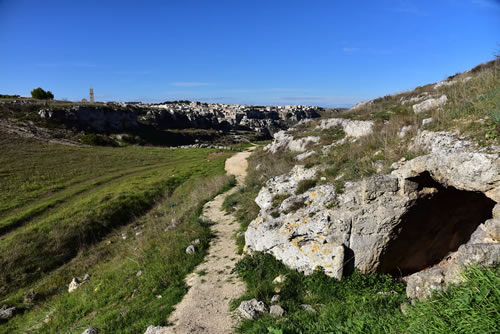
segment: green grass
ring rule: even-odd
[[[400,304],[406,301],[403,284],[397,282],[391,277],[387,275],[363,275],[356,273],[339,281],[330,278],[318,271],[309,276],[305,276],[297,271],[289,269],[271,256],[259,253],[251,257],[247,256],[238,263],[236,269],[247,285],[247,290],[246,294],[232,303],[233,307],[237,306],[240,301],[255,298],[264,302],[268,305],[278,286],[272,282],[277,275],[286,275],[285,282],[279,285],[280,305],[286,310],[286,315],[280,319],[266,316],[255,321],[244,321],[240,326],[238,332],[243,333],[268,333],[268,329],[280,330],[284,333],[384,333],[400,313],[399,308]],[[318,313],[310,313],[303,310],[301,304],[311,305]]]
[[[283,318],[276,318],[265,316],[254,321],[244,320],[238,329],[238,333],[405,333],[497,333],[500,329],[500,267],[489,269],[469,268],[465,274],[466,279],[463,284],[450,287],[447,291],[435,293],[429,300],[417,303],[413,306],[408,305],[406,316],[401,311],[401,304],[410,302],[406,297],[404,285],[388,275],[361,275],[358,271],[338,282],[318,271],[309,276],[289,269],[270,255],[259,253],[252,256],[246,256],[236,265],[236,270],[247,286],[247,293],[231,303],[234,309],[243,300],[257,298],[268,305],[277,288],[281,289],[279,305],[287,311]],[[279,275],[286,275],[285,282],[278,285],[271,282]],[[302,310],[301,303],[310,305],[318,312],[312,313]]]
[[[85,327],[96,326],[108,332],[142,332],[150,324],[164,324],[174,304],[178,302],[186,290],[183,279],[204,257],[210,236],[209,223],[199,220],[202,205],[218,193],[235,184],[233,178],[224,176],[224,161],[231,153],[205,149],[191,149],[76,147],[44,144],[37,141],[0,135],[1,145],[2,205],[3,210],[0,219],[0,267],[0,304],[16,305],[21,312],[6,324],[0,325],[0,333],[24,333],[28,332],[57,333],[62,332],[81,333]],[[74,293],[67,294],[67,285],[75,275],[81,277],[87,272],[92,275],[91,280]],[[24,303],[22,296],[31,289],[36,290],[37,296],[34,305]],[[195,255],[186,255],[185,249],[195,239],[201,240]],[[169,228],[173,218],[182,223],[177,227]],[[46,324],[42,321],[50,314],[51,320]],[[134,275],[140,269],[144,275]],[[30,183],[37,186],[21,187]],[[135,288],[139,289],[131,299]]]
[[[407,314],[399,324],[399,328],[407,333],[500,333],[500,266],[495,268],[487,269],[472,267],[465,272],[465,282],[459,285],[455,285],[443,292],[436,292],[430,300],[416,303],[413,307],[409,307]]]

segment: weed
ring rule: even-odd
[[[303,180],[298,183],[295,193],[297,195],[302,194],[308,190],[316,186],[317,184],[317,180]]]

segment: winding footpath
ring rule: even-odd
[[[233,299],[239,297],[245,290],[244,284],[232,270],[241,256],[237,254],[237,248],[233,236],[240,226],[233,215],[226,215],[222,208],[224,198],[237,191],[238,187],[234,188],[216,197],[205,205],[203,209],[203,218],[215,223],[211,227],[216,237],[211,241],[206,260],[197,267],[194,272],[187,277],[186,281],[189,287],[189,291],[168,319],[174,325],[156,330],[154,334],[175,334],[195,333],[214,334],[233,333],[238,319],[229,311],[229,302]],[[238,185],[243,184],[248,164],[247,159],[251,152],[247,151],[238,153],[227,160],[224,168],[228,174],[235,175]]]

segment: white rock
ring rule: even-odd
[[[272,305],[270,308],[270,312],[269,312],[271,316],[275,317],[279,317],[283,316],[285,312],[283,308],[281,306],[277,305]]]
[[[194,254],[196,251],[194,246],[193,245],[189,245],[186,249],[187,250],[185,250],[187,254]]]
[[[351,108],[349,109],[352,111],[358,110],[358,109],[369,106],[373,104],[373,101],[367,101],[365,102],[361,102],[357,104]]]
[[[74,277],[70,283],[68,288],[68,292],[70,292],[70,293],[76,290],[80,287],[82,283],[80,279],[78,277]]]
[[[301,304],[300,307],[304,310],[308,312],[315,313],[316,313],[316,311],[311,305],[305,304]]]
[[[430,124],[433,120],[433,118],[426,118],[422,120],[421,128],[422,127],[424,127]]]
[[[295,158],[297,161],[301,161],[308,158],[313,155],[314,155],[315,152],[313,151],[307,151],[309,152],[305,152],[296,156]]]
[[[240,314],[243,318],[250,319],[250,320],[255,319],[264,314],[268,312],[268,310],[265,304],[261,301],[259,301],[255,299],[251,299],[251,300],[241,302],[239,306],[236,310],[236,312]]]
[[[307,146],[311,143],[318,143],[321,137],[314,136],[310,136],[298,139],[294,139],[292,135],[288,134],[284,131],[280,131],[274,134],[274,138],[272,143],[265,146],[263,149],[272,153],[277,153],[278,151],[287,149],[293,152],[304,152]]]
[[[249,253],[260,251],[271,254],[288,266],[308,274],[321,267],[330,277],[341,278],[343,273],[344,259],[354,259],[354,266],[364,273],[376,272],[381,264],[386,244],[398,233],[398,227],[405,214],[417,203],[415,199],[431,195],[434,188],[418,188],[417,177],[428,175],[436,182],[444,186],[476,193],[480,192],[495,202],[500,202],[500,154],[473,152],[477,147],[469,142],[459,140],[453,134],[422,131],[415,139],[418,148],[426,150],[429,154],[399,162],[390,175],[376,175],[357,182],[346,182],[343,194],[336,194],[334,185],[322,184],[295,196],[297,170],[269,180],[259,193],[256,201],[261,210],[258,216],[250,224],[245,234],[245,246]],[[497,232],[489,226],[497,223],[495,219],[484,224],[485,231],[473,235],[472,240],[494,240]],[[278,208],[272,208],[272,198],[277,194],[289,195]],[[476,246],[470,256],[477,258],[486,258]],[[493,215],[500,216],[500,209],[495,209]]]
[[[8,320],[12,318],[16,312],[16,307],[9,307],[6,305],[4,305],[0,310],[0,319],[3,320]]]
[[[294,194],[300,181],[313,179],[317,176],[318,168],[311,168],[307,169],[301,165],[296,165],[289,174],[280,176],[274,177],[267,181],[265,186],[261,189],[255,201],[260,208],[267,211],[272,205],[272,200],[275,195]]]
[[[407,126],[402,127],[398,134],[398,137],[403,138],[409,134],[409,133],[413,128],[413,126],[409,125]]]
[[[458,82],[455,80],[444,80],[434,85],[434,89],[437,89],[441,87],[450,86],[455,84]]]
[[[442,96],[436,99],[437,98],[431,98],[424,101],[418,104],[413,105],[413,110],[416,114],[421,113],[435,109],[447,103],[447,97],[446,95],[442,95]]]
[[[97,328],[90,328],[86,329],[83,333],[82,331],[82,334],[96,334],[100,333],[100,330]]]
[[[363,121],[346,119],[336,118],[329,118],[321,121],[317,128],[323,130],[329,129],[335,127],[341,127],[348,137],[358,138],[372,133],[373,129],[374,123],[373,121]]]
[[[274,284],[279,284],[283,283],[286,279],[286,276],[284,275],[280,275],[276,277],[273,281]]]
[[[168,327],[156,326],[150,325],[152,326],[149,326],[144,334],[163,334],[167,332]]]

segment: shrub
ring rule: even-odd
[[[36,99],[47,100],[53,100],[54,98],[54,96],[51,91],[46,91],[39,87],[32,90],[31,93],[32,98]]]
[[[301,180],[298,185],[295,193],[298,195],[303,193],[312,188],[316,186],[317,182],[317,180]]]
[[[106,136],[97,134],[91,134],[80,137],[80,141],[84,144],[94,146],[117,146],[116,142]]]

